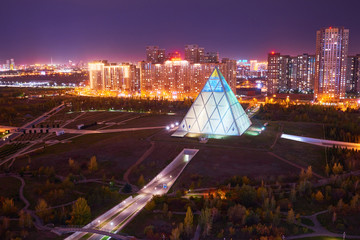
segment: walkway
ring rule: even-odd
[[[282,133],[281,138],[282,138],[295,141],[307,143],[324,147],[330,147],[337,146],[342,148],[359,149],[360,151],[360,143],[356,143],[339,141],[329,140],[321,139],[306,137],[299,136],[287,134]]]
[[[299,224],[302,226],[310,229],[315,232],[311,233],[305,234],[303,234],[295,236],[290,236],[285,238],[288,239],[296,239],[310,237],[318,237],[322,236],[335,237],[343,238],[343,234],[340,234],[331,232],[321,225],[317,218],[318,215],[328,212],[328,210],[323,210],[325,211],[318,212],[312,215],[306,216],[301,216],[304,218],[310,219],[314,224],[314,226],[310,226],[303,224]],[[346,235],[347,240],[348,239],[360,239],[360,236],[352,235]]]

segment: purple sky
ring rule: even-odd
[[[228,57],[238,59],[267,59],[267,53],[272,50],[291,55],[315,52],[315,35],[318,28],[332,26],[344,26],[350,29],[349,54],[360,53],[360,30],[358,16],[360,9],[360,0],[335,1],[331,0],[215,0],[59,0],[7,0],[0,3],[0,63],[12,57],[17,63],[21,63],[50,62],[51,56],[55,63],[81,60],[108,59],[112,61],[137,61],[145,58],[145,45],[158,45],[168,51],[177,50],[183,53],[184,45],[196,43],[204,47],[206,51],[218,51],[221,57]]]

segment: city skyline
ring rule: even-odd
[[[188,44],[197,44],[211,51],[219,52],[221,58],[226,57],[234,59],[256,59],[265,60],[269,51],[284,52],[290,55],[299,55],[303,53],[315,54],[315,48],[316,30],[325,27],[334,26],[343,26],[350,30],[349,56],[360,52],[360,46],[354,43],[360,42],[360,31],[356,31],[356,22],[352,20],[360,3],[356,1],[347,1],[339,4],[335,1],[318,1],[314,3],[309,1],[296,5],[296,12],[293,4],[285,1],[270,2],[266,1],[246,2],[230,1],[223,5],[218,1],[197,1],[189,6],[189,2],[173,3],[165,1],[150,2],[140,1],[131,2],[127,1],[120,2],[108,1],[107,4],[99,5],[97,1],[53,1],[49,2],[37,0],[30,3],[4,2],[0,11],[0,21],[4,23],[0,52],[0,61],[13,58],[21,64],[42,62],[50,62],[51,57],[55,63],[64,63],[70,59],[74,61],[90,61],[94,59],[107,59],[118,62],[127,61],[135,62],[145,58],[143,51],[145,46],[157,45],[169,52],[179,51],[183,54],[183,47]],[[320,11],[324,6],[327,11]]]

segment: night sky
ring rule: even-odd
[[[273,50],[286,54],[294,55],[304,53],[314,53],[316,30],[322,27],[335,26],[344,26],[350,30],[349,54],[360,53],[360,28],[359,24],[360,0],[331,1],[327,0],[250,0],[246,1],[236,0],[131,0],[3,0],[0,5],[0,63],[10,58],[14,58],[16,63],[29,64],[37,62],[48,63],[51,57],[55,63],[84,60],[107,59],[114,61],[138,61],[145,58],[145,45],[158,45],[168,51],[183,50],[185,44],[197,43],[208,51],[218,51],[221,57],[228,57],[236,59],[267,59],[267,53]]]

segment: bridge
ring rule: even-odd
[[[53,232],[61,234],[71,232],[77,232],[94,233],[99,234],[104,236],[108,236],[114,239],[121,240],[129,240],[134,238],[124,236],[109,232],[97,229],[87,228],[68,228],[56,227],[52,229],[52,233]]]

